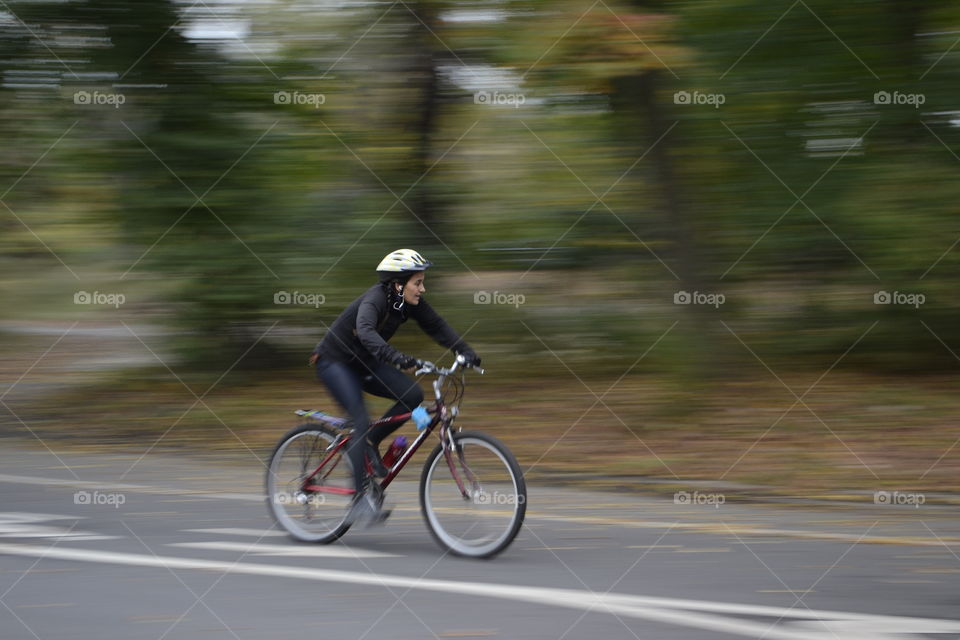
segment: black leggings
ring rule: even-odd
[[[355,431],[348,453],[352,466],[356,490],[361,491],[365,475],[364,455],[367,441],[375,448],[380,442],[403,424],[402,422],[369,429],[370,422],[363,396],[364,391],[376,396],[398,400],[383,416],[385,418],[412,411],[423,402],[424,396],[417,382],[390,365],[382,363],[371,370],[351,366],[341,362],[321,358],[317,363],[317,375],[337,401],[349,415]]]

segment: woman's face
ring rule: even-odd
[[[405,303],[411,305],[418,305],[422,294],[426,292],[423,285],[424,277],[424,273],[417,273],[410,278],[402,289],[402,293]]]

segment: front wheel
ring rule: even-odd
[[[507,547],[516,536],[524,520],[527,496],[525,484],[520,468],[513,454],[496,438],[479,432],[461,431],[453,434],[455,448],[450,453],[453,471],[441,445],[437,445],[426,460],[420,483],[420,504],[429,531],[439,545],[448,549],[455,555],[482,558],[492,557]],[[457,484],[454,474],[459,478],[464,490]]]

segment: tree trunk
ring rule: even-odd
[[[677,133],[676,128],[661,139],[673,122],[666,113],[658,93],[662,71],[650,71],[617,78],[611,99],[621,130],[618,134],[634,148],[633,157],[637,158],[646,153],[648,161],[652,163],[653,186],[660,209],[655,233],[669,242],[669,253],[657,252],[677,276],[675,291],[715,293],[713,289],[705,286],[701,256],[695,232],[696,225],[691,212],[682,195],[684,186],[679,176],[671,149],[676,147]],[[689,363],[696,375],[710,377],[712,373],[719,372],[716,346],[710,339],[711,333],[716,333],[716,309],[705,305],[693,304],[679,308],[689,312],[690,321],[684,333],[696,360]],[[632,226],[639,237],[649,244],[654,234],[635,225],[639,216],[633,216]]]
[[[409,200],[410,207],[423,225],[434,233],[425,230],[424,241],[435,243],[434,234],[441,236],[440,204],[431,189],[432,176],[426,174],[433,161],[433,142],[438,122],[440,95],[440,79],[438,75],[434,50],[435,37],[426,26],[435,22],[427,2],[418,2],[409,6],[419,19],[415,23],[416,34],[413,39],[416,47],[412,75],[417,85],[418,96],[414,123],[416,134],[416,144],[411,160],[411,182],[421,180],[411,193]]]

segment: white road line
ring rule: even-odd
[[[107,482],[96,482],[65,478],[61,479],[46,477],[39,477],[5,474],[0,474],[0,482],[19,484],[46,485],[47,486],[63,486],[98,489],[127,490],[144,490],[153,488],[145,485],[125,484]]]
[[[104,491],[127,491],[166,495],[176,495],[185,497],[202,498],[221,500],[237,500],[264,503],[264,495],[258,494],[223,492],[210,493],[206,491],[202,492],[190,489],[170,487],[159,487],[147,485],[109,482],[87,481],[71,479],[61,479],[4,474],[0,474],[0,483],[26,484],[30,485],[74,487]]]
[[[0,512],[0,538],[55,538],[61,540],[68,539],[72,541],[93,541],[117,539],[117,536],[104,535],[80,530],[73,527],[64,527],[41,524],[53,520],[71,520],[78,521],[83,518],[50,514],[15,512]]]
[[[844,638],[868,637],[872,640],[920,639],[919,634],[960,634],[960,621],[788,608],[618,594],[600,594],[578,590],[418,578],[394,575],[249,563],[236,563],[207,560],[76,549],[0,543],[0,553],[49,559],[172,569],[191,569],[318,581],[416,589],[441,593],[485,597],[610,613],[669,624],[729,633],[751,638],[762,637],[772,640],[823,640],[836,637],[831,629],[842,629]],[[751,616],[747,620],[733,616]],[[757,616],[768,620],[756,621]]]
[[[313,557],[352,558],[370,558],[401,557],[395,554],[385,553],[360,549],[344,546],[290,545],[278,545],[258,543],[245,543],[212,541],[208,542],[171,543],[166,546],[232,551],[241,552],[245,555],[264,556]]]

